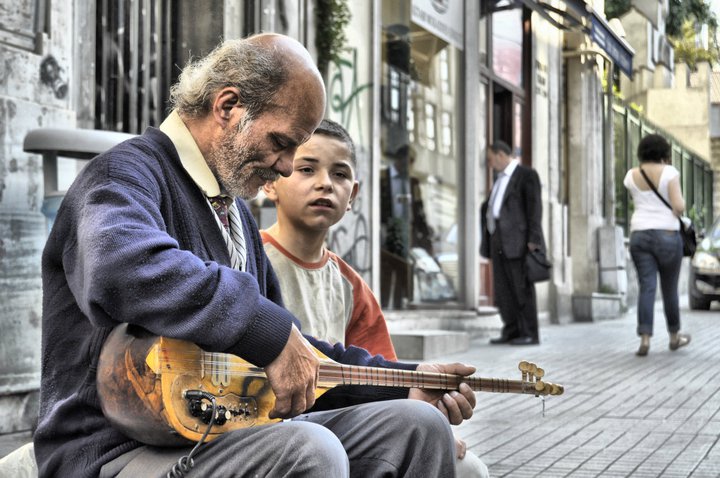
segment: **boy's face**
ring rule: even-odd
[[[269,199],[275,202],[279,221],[283,220],[297,228],[316,230],[326,230],[340,220],[348,210],[358,191],[359,186],[354,176],[355,172],[348,147],[342,141],[322,134],[314,134],[307,142],[299,146],[294,158],[292,174],[288,177],[281,177],[265,186],[265,191]]]

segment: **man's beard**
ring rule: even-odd
[[[251,180],[256,176],[266,181],[273,181],[278,178],[278,173],[271,168],[261,167],[253,167],[253,163],[263,163],[265,159],[256,146],[237,142],[237,134],[242,133],[239,127],[238,131],[231,129],[224,134],[219,144],[211,153],[211,162],[214,166],[217,178],[226,192],[233,196],[248,200],[256,197],[260,189],[250,184]]]

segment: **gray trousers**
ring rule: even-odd
[[[437,408],[419,400],[394,400],[302,415],[290,421],[229,432],[202,446],[193,457],[194,466],[186,477],[281,477],[298,476],[338,478],[347,477],[455,477],[455,451],[452,433],[447,421]],[[163,448],[144,446],[123,455],[103,466],[99,478],[116,478],[164,477],[181,456],[186,455],[191,448]]]

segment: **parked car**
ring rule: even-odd
[[[689,276],[689,307],[694,310],[709,310],[712,301],[720,301],[720,217],[718,217],[699,243],[696,251],[691,260]]]

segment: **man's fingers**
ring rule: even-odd
[[[473,412],[473,408],[464,395],[456,391],[443,394],[442,400],[448,412],[448,419],[451,424],[456,425],[460,424],[463,420],[471,417]]]
[[[312,406],[306,404],[308,403],[306,395],[302,393],[298,393],[291,397],[281,399],[276,397],[275,405],[273,409],[269,414],[269,418],[291,418],[300,414]],[[314,395],[313,397],[313,404],[314,402]]]
[[[457,458],[459,459],[463,459],[466,453],[467,448],[466,444],[462,439],[458,438],[455,439]]]
[[[276,396],[275,404],[273,408],[269,413],[269,418],[274,419],[279,418],[283,418],[287,417],[291,409],[291,401],[289,397],[283,398]]]
[[[442,399],[439,399],[437,403],[437,407],[446,418],[447,419],[449,420],[449,417],[447,408],[444,404]]]
[[[447,411],[447,416],[448,420],[452,425],[457,425],[463,422],[462,414],[457,403],[455,399],[451,394],[457,392],[451,392],[443,395],[442,401]]]
[[[459,387],[460,393],[465,397],[469,404],[472,409],[474,409],[476,405],[476,395],[472,389],[469,385],[465,383],[461,383]]]
[[[307,409],[311,408],[314,404],[316,399],[315,394],[315,386],[314,384],[312,385],[307,388],[305,396],[306,408],[304,411]]]

